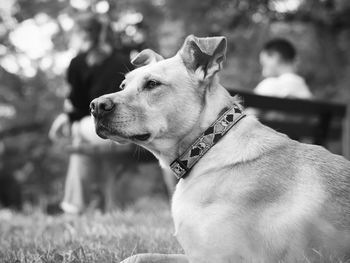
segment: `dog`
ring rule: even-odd
[[[225,57],[227,42],[225,37],[215,37],[201,38],[189,35],[175,56],[166,59],[152,50],[143,50],[131,61],[137,68],[127,74],[121,86],[122,91],[97,98],[91,104],[91,112],[95,120],[96,131],[99,136],[121,143],[132,142],[142,146],[152,152],[159,160],[161,167],[171,168],[179,178],[172,200],[172,214],[176,236],[184,251],[184,255],[138,254],[125,259],[123,263],[139,262],[189,263],[272,262],[334,262],[339,259],[344,262],[350,258],[350,162],[342,157],[331,153],[322,147],[300,143],[262,124],[253,116],[246,116],[238,99],[230,96],[227,90],[220,85],[218,75]],[[188,167],[181,158],[193,163]],[[214,128],[218,130],[218,134],[212,133]],[[208,142],[208,136],[215,139]]]

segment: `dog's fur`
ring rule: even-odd
[[[336,258],[343,260],[349,259],[350,244],[350,162],[340,156],[334,155],[321,147],[299,143],[263,125],[254,116],[247,116],[236,125],[213,147],[208,151],[192,169],[188,177],[179,181],[173,197],[172,208],[176,236],[187,255],[140,254],[131,257],[122,262],[189,262],[193,263],[256,262],[304,262],[317,261],[328,262]],[[142,51],[133,61],[138,68],[127,74],[121,92],[103,96],[93,102],[97,133],[101,136],[118,142],[133,141],[154,153],[164,168],[180,154],[213,122],[217,119],[223,109],[239,103],[219,84],[217,75],[226,52],[226,39],[222,37],[200,38],[189,36],[180,50],[173,58],[165,59],[151,50]],[[154,79],[158,84],[147,82]],[[100,104],[113,105],[106,108]]]

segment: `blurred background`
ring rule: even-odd
[[[229,89],[253,90],[261,79],[261,69],[259,63],[259,52],[264,42],[273,37],[282,37],[291,41],[297,48],[299,55],[299,74],[304,77],[316,99],[348,103],[350,95],[350,2],[346,0],[203,0],[92,0],[1,0],[0,7],[0,206],[11,206],[17,208],[32,206],[46,207],[48,203],[62,200],[64,183],[69,153],[65,148],[50,141],[48,135],[49,128],[56,116],[62,111],[64,98],[67,94],[69,87],[66,81],[66,71],[71,60],[79,51],[81,43],[75,41],[74,28],[80,15],[91,13],[108,18],[111,22],[112,29],[118,36],[119,47],[128,55],[144,48],[152,48],[166,57],[174,55],[188,34],[199,36],[225,35],[228,39],[228,53],[221,79],[224,86]],[[143,195],[160,195],[165,197],[165,187],[162,182],[160,170],[155,169],[134,169],[116,188],[116,198],[122,204]]]

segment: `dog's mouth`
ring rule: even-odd
[[[132,135],[127,135],[112,129],[107,125],[104,124],[100,122],[99,121],[96,125],[96,132],[101,138],[106,139],[113,139],[115,136],[123,140],[128,140],[144,142],[150,139],[151,135],[151,133],[144,133]]]
[[[130,137],[132,140],[143,141],[147,141],[151,136],[151,134],[150,133],[146,133],[144,134],[134,135]]]
[[[109,133],[110,129],[106,126],[101,123],[96,123],[95,125],[96,132],[98,136],[104,139],[108,139],[108,137],[107,135],[111,134]]]

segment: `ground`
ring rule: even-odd
[[[97,262],[101,263],[110,262],[119,262],[132,254],[146,252],[173,253],[182,253],[181,249],[173,235],[173,227],[168,203],[164,200],[154,199],[143,199],[123,210],[118,210],[105,214],[94,211],[78,217],[56,216],[48,216],[38,211],[34,211],[24,214],[4,210],[0,210],[0,262],[61,263]]]

